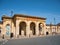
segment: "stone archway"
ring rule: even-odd
[[[22,30],[24,33],[23,35],[26,35],[26,22],[20,22],[19,27],[19,35],[22,35]]]
[[[40,36],[43,29],[44,25],[41,23],[39,23],[39,34]]]
[[[37,34],[36,33],[35,27],[36,27],[34,22],[31,22],[30,25],[30,30],[31,30],[33,35]]]

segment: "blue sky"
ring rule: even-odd
[[[45,17],[46,19],[47,17],[46,22],[48,25],[51,21],[54,25],[54,19],[55,17],[56,24],[60,22],[60,0],[0,0],[0,19],[1,21],[1,17],[4,15],[12,16],[11,15],[11,9],[13,12],[13,14],[26,14],[32,16]]]

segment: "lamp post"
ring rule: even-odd
[[[13,37],[12,28],[12,19],[13,11],[11,11],[11,29],[10,33],[11,31],[10,37],[12,38]]]
[[[56,21],[54,17],[54,33],[56,33]]]
[[[52,35],[52,23],[50,23],[50,29]]]

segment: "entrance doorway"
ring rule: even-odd
[[[30,25],[30,30],[31,30],[33,35],[37,34],[36,33],[35,28],[35,23],[33,21]]]
[[[24,22],[20,22],[19,27],[19,35],[23,34],[22,33],[23,30],[25,37],[26,35],[26,23]]]
[[[40,36],[42,31],[43,25],[42,23],[41,23],[39,23],[39,34]]]

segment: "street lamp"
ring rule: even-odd
[[[11,32],[10,37],[12,38],[13,37],[12,28],[12,19],[13,11],[11,11]]]
[[[54,32],[56,35],[56,21],[54,17]]]

